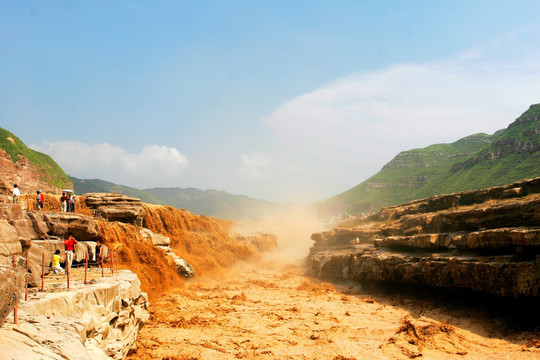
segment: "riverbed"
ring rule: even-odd
[[[477,308],[450,307],[429,299],[422,299],[395,294],[366,292],[358,283],[348,282],[335,285],[310,278],[300,264],[283,263],[274,259],[236,267],[226,274],[204,277],[188,282],[182,287],[162,296],[151,304],[151,318],[139,335],[136,347],[130,353],[128,359],[277,359],[443,359],[540,359],[540,337],[537,329],[515,329]]]

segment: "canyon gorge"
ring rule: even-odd
[[[44,209],[37,212],[34,194],[22,194],[18,204],[11,203],[10,190],[6,182],[0,185],[0,269],[2,298],[0,302],[0,359],[362,359],[405,359],[422,357],[432,359],[536,359],[540,354],[540,333],[537,307],[539,295],[540,179],[531,179],[493,188],[436,196],[386,208],[371,214],[347,220],[329,229],[305,212],[294,210],[263,222],[244,223],[202,216],[168,206],[146,204],[136,198],[119,194],[90,193],[77,197],[75,212],[61,212],[60,195],[45,194]],[[65,275],[55,275],[47,268],[53,252],[64,249],[63,240],[71,232],[79,242],[75,250],[75,264],[68,289]],[[105,271],[95,262],[97,241],[101,241]],[[82,265],[87,255],[92,265],[86,274]],[[13,322],[17,306],[17,325]]]

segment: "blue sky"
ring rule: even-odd
[[[532,104],[540,102],[540,1],[78,1],[0,1],[0,126],[8,129],[33,148],[51,155],[70,175],[81,178],[98,178],[138,188],[163,187],[212,188],[274,201],[317,201],[342,192],[372,176],[400,151],[458,139],[477,132],[491,133],[508,125]]]

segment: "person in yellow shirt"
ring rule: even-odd
[[[58,274],[59,273],[63,274],[64,273],[64,269],[60,266],[60,262],[64,260],[60,257],[60,250],[56,250],[52,258],[51,268],[52,268],[54,274]]]

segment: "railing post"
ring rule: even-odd
[[[26,268],[25,279],[25,301],[28,301],[28,280],[29,282],[28,275],[28,255],[29,253],[27,249],[26,253],[25,268]]]
[[[14,324],[18,324],[18,304],[16,304],[14,308]],[[15,270],[16,272],[16,257],[17,256],[13,255],[13,267]]]
[[[114,274],[114,251],[113,249],[110,253],[111,257],[110,258],[109,266],[110,264],[111,276],[115,275]]]
[[[44,292],[44,281],[45,269],[45,253],[42,253],[42,275],[41,288],[41,292]]]
[[[84,282],[85,286],[87,283],[87,277],[88,261],[88,250],[85,254],[85,267]]]

